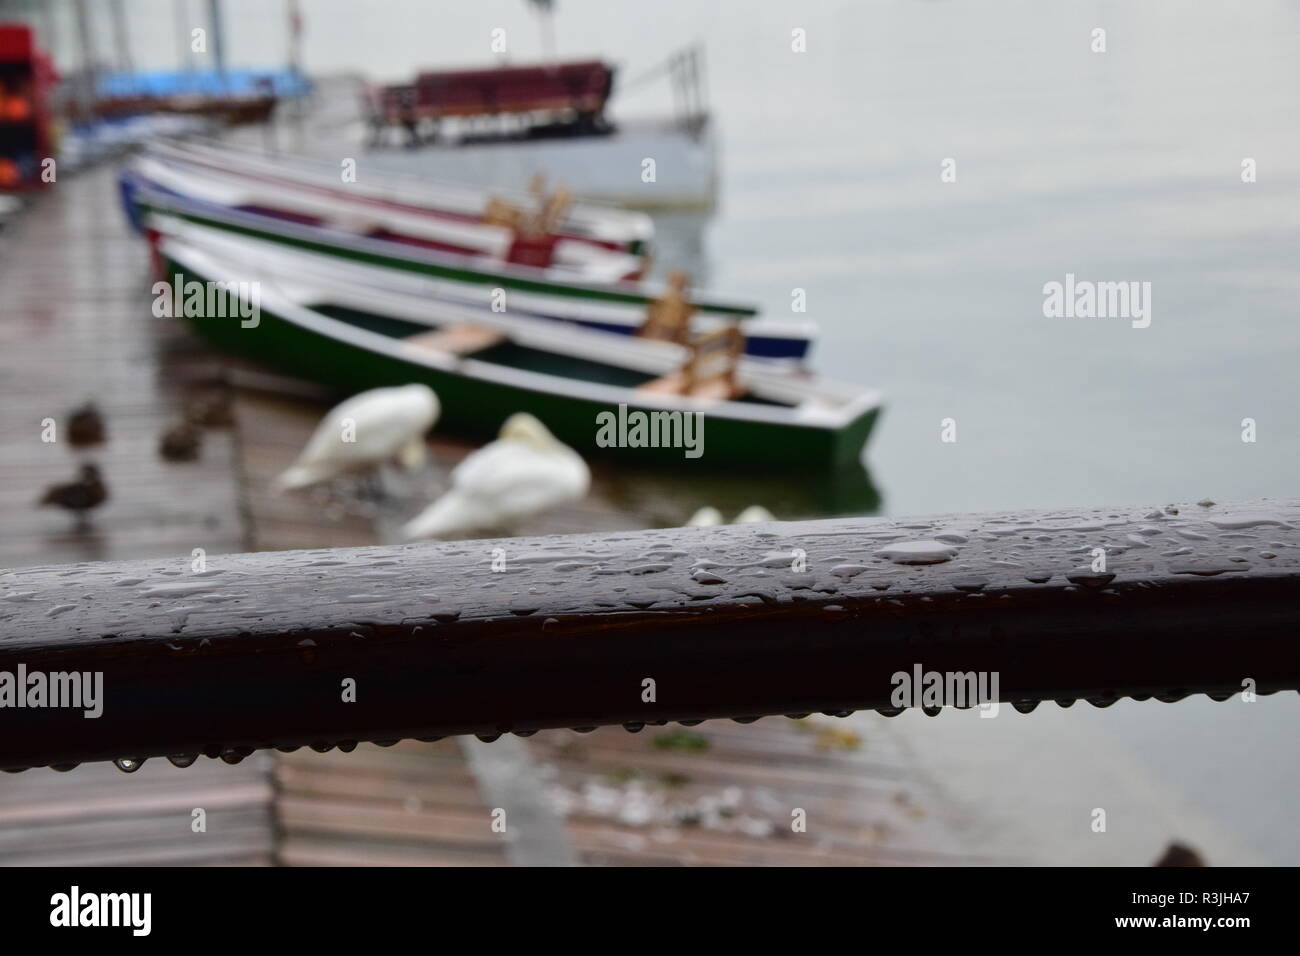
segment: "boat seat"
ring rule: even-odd
[[[720,379],[716,379],[698,382],[693,386],[689,385],[687,375],[680,371],[650,381],[637,386],[637,391],[658,394],[685,395],[709,400],[726,401],[741,397],[745,390]]]
[[[660,394],[672,394],[719,401],[728,401],[741,397],[747,390],[738,382],[736,374],[738,361],[744,349],[744,338],[735,323],[699,338],[690,345],[691,355],[680,370],[638,386],[638,391]]]
[[[405,343],[430,351],[462,356],[466,356],[501,343],[507,338],[503,333],[485,326],[468,323],[447,326],[432,331],[415,334],[404,339]]]

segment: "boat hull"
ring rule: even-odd
[[[244,328],[237,318],[186,317],[188,322],[212,344],[350,394],[377,387],[421,383],[429,385],[439,396],[443,408],[438,429],[474,438],[494,437],[506,417],[521,410],[537,415],[557,437],[586,457],[615,457],[635,465],[708,469],[741,465],[761,471],[816,471],[857,465],[879,411],[874,406],[839,428],[745,419],[703,409],[701,455],[688,458],[684,447],[632,447],[628,444],[601,445],[598,441],[602,413],[620,414],[619,404],[626,404],[626,412],[663,412],[663,407],[649,403],[641,405],[635,389],[619,389],[620,402],[587,399],[531,387],[481,379],[376,350],[361,348],[276,314],[264,304],[256,326]],[[179,273],[193,279],[193,272],[167,260],[167,273],[174,281]]]

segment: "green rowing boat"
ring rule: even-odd
[[[182,306],[179,310],[202,335],[220,347],[349,392],[421,381],[437,391],[444,409],[439,428],[476,437],[491,436],[509,414],[526,409],[544,421],[557,437],[585,456],[615,455],[633,463],[699,467],[743,465],[766,470],[817,471],[858,463],[881,404],[876,393],[859,387],[770,371],[753,362],[733,364],[731,377],[706,374],[707,357],[679,346],[455,306],[373,284],[331,283],[310,268],[295,269],[291,251],[280,248],[274,257],[259,256],[258,245],[218,231],[156,218],[153,224],[164,229],[156,245],[168,281],[155,300]]]

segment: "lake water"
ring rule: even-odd
[[[557,36],[562,54],[612,57],[633,78],[691,40],[704,42],[722,168],[720,208],[706,229],[712,287],[759,301],[774,316],[789,315],[793,289],[805,289],[810,317],[824,330],[813,361],[820,372],[882,388],[889,405],[867,456],[884,512],[898,514],[1077,505],[1141,505],[1293,495],[1300,466],[1300,327],[1296,313],[1300,233],[1300,4],[1285,2],[1166,4],[1084,3],[822,2],[558,0]],[[1130,788],[1163,793],[1222,830],[1244,859],[1300,864],[1300,830],[1290,815],[1300,783],[1296,730],[1300,700],[1291,694],[1257,703],[1122,704],[1104,712],[1078,707],[1050,724],[1061,736],[1028,733],[1035,718],[1006,721],[988,747],[1007,765],[1070,749],[1084,735],[1128,761]],[[491,29],[504,26],[514,59],[536,60],[541,48],[536,18],[522,0],[479,0],[471,4],[306,0],[305,64],[310,71],[362,70],[380,79],[402,79],[420,67],[485,62]],[[1043,286],[1070,273],[1081,280],[1150,282],[1150,325],[1136,329],[1128,318],[1045,318]],[[229,45],[237,66],[284,62],[285,34],[262,0],[227,0]],[[136,3],[138,64],[174,66],[173,2]],[[960,789],[979,804],[1019,806],[1006,774],[968,773]],[[663,110],[668,97],[650,88],[617,102],[616,116]],[[940,739],[946,716],[914,730],[919,750]],[[942,420],[955,420],[957,442],[940,441]],[[790,49],[794,28],[806,30],[806,53]],[[941,182],[943,160],[955,160],[956,182]],[[1106,29],[1106,52],[1091,51],[1097,27]],[[1241,181],[1246,158],[1255,160],[1257,182]],[[1242,442],[1246,418],[1255,421],[1256,441]],[[1040,789],[1066,786],[1026,775]]]

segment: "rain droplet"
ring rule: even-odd
[[[708,585],[721,585],[727,583],[726,579],[702,569],[697,569],[692,574],[692,578],[696,583]]]
[[[921,540],[910,542],[899,542],[877,550],[873,553],[899,565],[923,565],[941,563],[953,559],[958,553],[957,547],[935,540]]]

